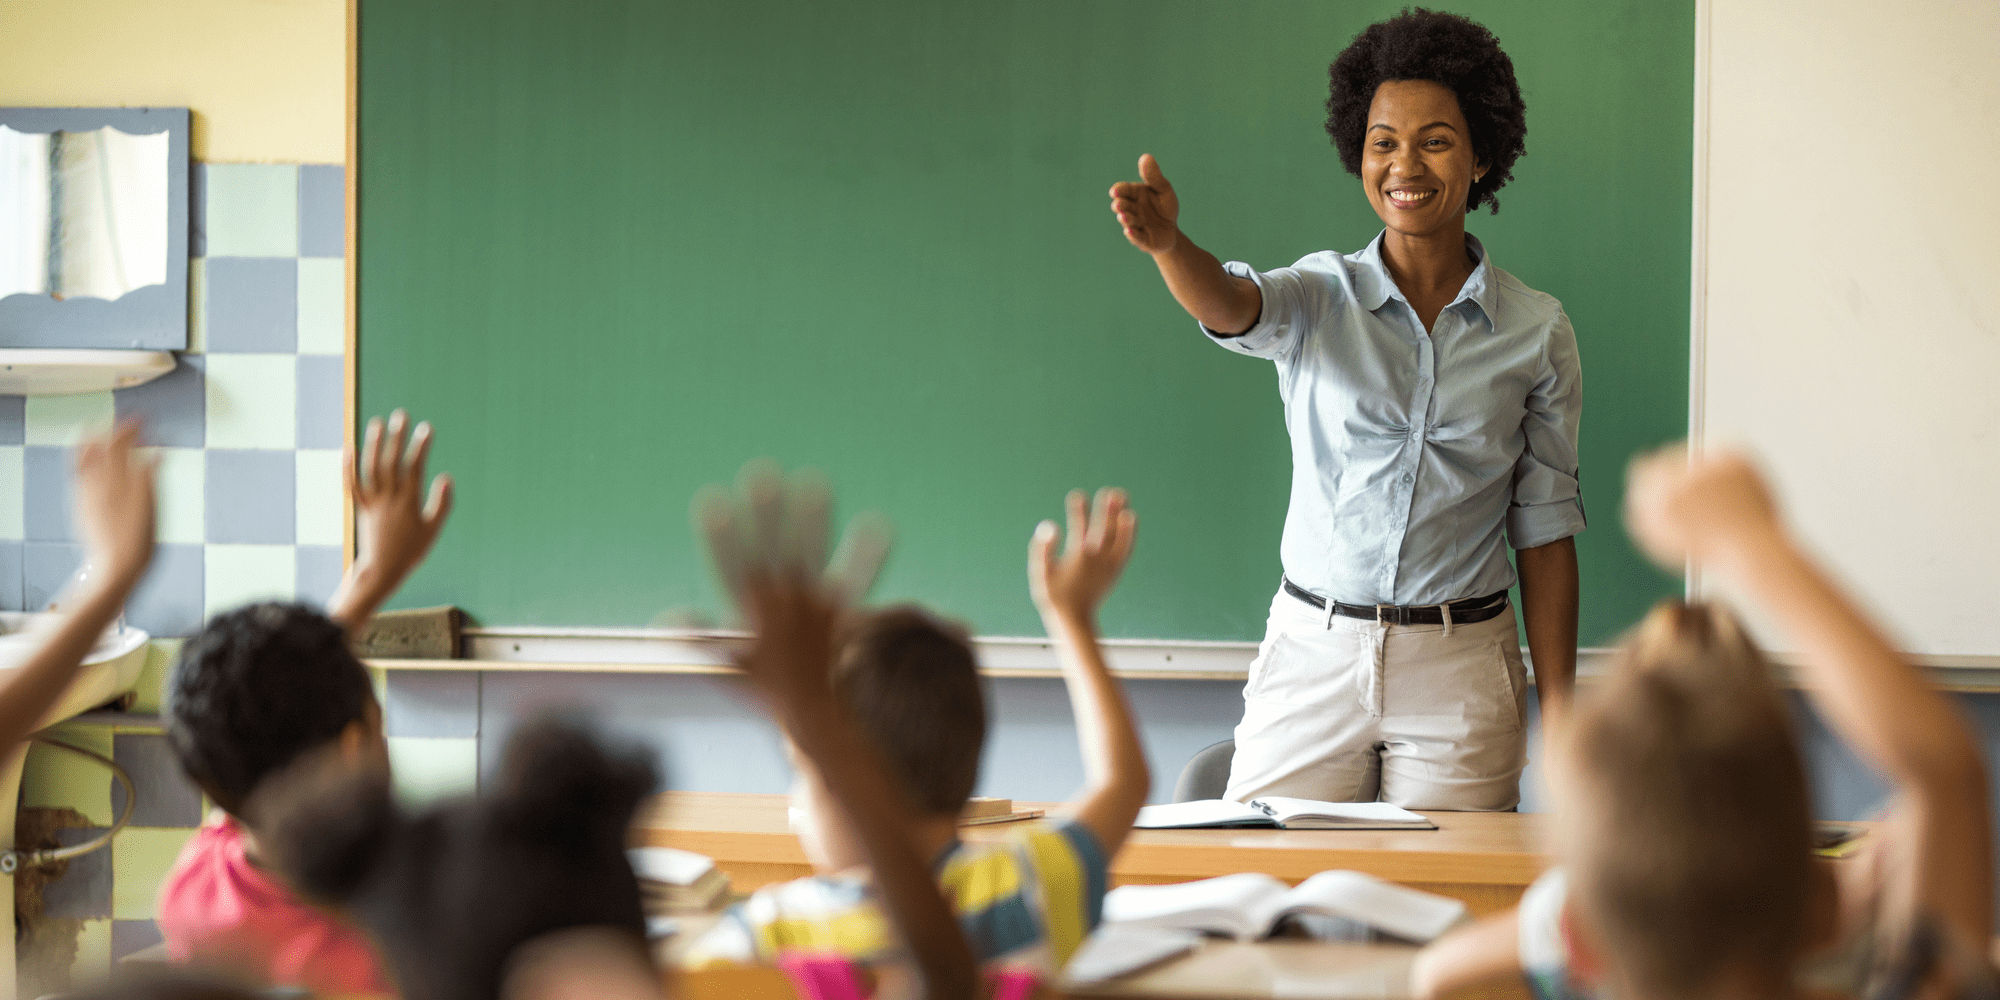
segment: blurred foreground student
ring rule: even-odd
[[[386,771],[348,766],[336,748],[321,748],[256,792],[248,809],[272,868],[304,897],[354,920],[378,944],[402,1000],[477,1000],[557,993],[587,985],[601,997],[658,997],[662,981],[649,953],[639,886],[626,855],[627,828],[640,802],[658,784],[653,755],[642,747],[609,743],[579,722],[552,717],[524,723],[508,741],[496,779],[478,798],[454,799],[413,815],[398,807]]]
[[[1103,490],[1093,509],[1080,491],[1068,497],[1069,537],[1059,553],[1056,525],[1041,524],[1030,543],[1030,587],[1051,636],[1057,640],[1077,720],[1088,781],[1063,816],[1049,823],[1025,824],[1003,843],[965,844],[957,838],[958,819],[977,781],[985,729],[985,706],[972,650],[964,633],[911,606],[863,613],[846,625],[829,680],[832,696],[879,751],[891,778],[913,808],[908,835],[920,858],[933,859],[933,870],[979,960],[989,966],[1056,972],[1098,921],[1109,859],[1122,845],[1149,790],[1148,770],[1124,696],[1105,666],[1095,635],[1095,609],[1117,580],[1132,548],[1137,524],[1121,490]],[[898,947],[877,909],[880,872],[871,880],[853,816],[836,807],[820,757],[806,751],[806,735],[780,714],[793,750],[801,838],[816,875],[758,890],[690,950],[691,966],[770,961],[785,952],[802,951],[841,955],[862,963],[893,963]],[[730,530],[705,517],[726,549]]]
[[[119,614],[150,561],[154,539],[155,499],[153,465],[137,454],[140,426],[128,420],[107,435],[87,439],[77,450],[72,491],[72,519],[84,542],[84,570],[80,580],[58,598],[58,619],[39,634],[36,648],[0,682],[0,756],[8,753],[33,731],[72,682],[81,663]]]
[[[1691,557],[1755,604],[1801,651],[1799,678],[1826,719],[1892,786],[1896,797],[1867,854],[1832,864],[1812,860],[1808,781],[1771,666],[1730,615],[1714,606],[1667,603],[1648,616],[1619,648],[1617,673],[1578,712],[1551,764],[1561,866],[1531,886],[1517,910],[1437,942],[1419,958],[1414,984],[1420,997],[1525,973],[1540,1000],[1618,997],[1622,1000],[1777,1000],[1812,993],[1891,1000],[1995,996],[1991,966],[1992,848],[1985,769],[1967,724],[1791,539],[1761,478],[1743,458],[1724,454],[1694,461],[1674,450],[1634,463],[1627,523],[1637,542],[1665,566]]]
[[[186,773],[219,808],[186,847],[162,885],[157,922],[172,960],[221,969],[260,984],[301,986],[318,993],[380,993],[390,991],[374,949],[356,929],[299,899],[266,869],[254,828],[243,821],[243,808],[260,785],[309,753],[332,747],[352,766],[386,775],[389,767],[382,715],[368,673],[348,645],[427,553],[445,522],[451,499],[451,479],[440,475],[425,496],[424,469],[432,434],[424,423],[409,436],[406,415],[397,410],[385,428],[379,419],[370,422],[358,465],[350,458],[345,471],[360,531],[359,551],[325,614],[299,604],[259,603],[215,616],[185,647],[169,683],[165,710],[168,740]]]
[[[742,610],[756,641],[736,661],[762,693],[789,739],[796,765],[810,768],[820,793],[815,806],[834,815],[854,852],[854,862],[869,866],[874,896],[887,912],[887,937],[901,942],[910,960],[879,978],[873,996],[955,1000],[973,997],[977,982],[974,957],[926,863],[937,856],[916,834],[923,824],[919,808],[891,776],[898,762],[852,718],[840,695],[837,662],[840,620],[853,615],[849,604],[866,592],[886,551],[886,532],[854,531],[830,568],[824,567],[830,504],[825,488],[815,480],[784,485],[771,470],[746,476],[743,503],[710,496],[703,504],[703,525],[717,570]]]

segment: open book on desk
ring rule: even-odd
[[[1243,873],[1177,884],[1124,886],[1110,891],[1104,900],[1102,913],[1105,923],[1196,931],[1241,940],[1253,940],[1273,934],[1288,916],[1330,917],[1338,927],[1330,937],[1349,940],[1368,939],[1375,932],[1418,945],[1434,939],[1467,917],[1466,905],[1459,900],[1401,886],[1359,872],[1336,870],[1318,873],[1293,888],[1263,873]]]
[[[1278,796],[1266,796],[1244,802],[1215,799],[1142,807],[1133,826],[1142,829],[1274,827],[1289,829],[1388,829],[1437,830],[1436,825],[1423,816],[1386,802],[1330,802]]]

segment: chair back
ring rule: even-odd
[[[1181,802],[1222,798],[1227,787],[1235,745],[1232,738],[1213,744],[1197,752],[1183,768],[1176,783],[1173,802]]]

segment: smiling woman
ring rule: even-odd
[[[1525,677],[1508,590],[1518,580],[1544,715],[1562,712],[1574,674],[1579,583],[1572,537],[1585,526],[1577,481],[1581,385],[1575,337],[1559,303],[1496,267],[1464,226],[1467,212],[1494,199],[1525,149],[1525,109],[1510,60],[1487,29],[1465,18],[1417,9],[1365,29],[1331,65],[1326,131],[1386,228],[1357,254],[1315,253],[1289,267],[1261,273],[1239,261],[1224,265],[1181,234],[1176,193],[1151,155],[1140,158],[1141,181],[1113,185],[1112,207],[1128,240],[1152,255],[1173,294],[1218,345],[1276,363],[1292,445],[1293,485],[1281,551],[1285,574],[1248,682],[1227,795],[1237,800],[1276,794],[1327,800],[1385,800],[1416,809],[1511,809],[1525,759]]]

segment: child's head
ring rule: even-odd
[[[1784,989],[1796,960],[1811,943],[1831,892],[1811,860],[1811,821],[1805,772],[1782,697],[1769,677],[1770,664],[1729,614],[1713,607],[1669,602],[1657,607],[1619,647],[1616,673],[1578,709],[1552,773],[1561,808],[1560,849],[1571,875],[1581,943],[1620,994],[1647,1000],[1689,1000],[1713,993],[1720,984]]]
[[[483,1000],[516,995],[509,974],[529,950],[560,967],[577,960],[600,968],[572,968],[582,981],[599,982],[604,963],[589,960],[594,955],[658,981],[646,951],[642,893],[624,850],[634,812],[659,781],[651,752],[635,744],[607,742],[579,722],[552,717],[525,722],[510,737],[498,769],[479,797],[449,801],[412,814],[397,805],[387,775],[328,762],[324,751],[311,754],[258,792],[249,805],[269,860],[303,898],[342,911],[378,943],[401,996],[409,1000]],[[599,939],[595,948],[572,937],[580,931]]]
[[[167,688],[165,710],[169,740],[184,769],[209,798],[231,814],[240,814],[251,793],[266,776],[279,772],[310,751],[337,744],[344,756],[362,765],[386,769],[387,757],[380,710],[366,669],[350,650],[344,628],[318,611],[301,604],[259,603],[217,615],[184,647]]]
[[[904,605],[862,614],[846,630],[831,674],[834,691],[860,731],[873,741],[893,776],[922,815],[934,819],[958,817],[977,783],[986,729],[985,701],[970,640],[963,630],[913,606]],[[861,862],[862,855],[810,764],[794,753],[795,801],[804,814],[802,837],[809,855],[822,869],[837,869]]]

